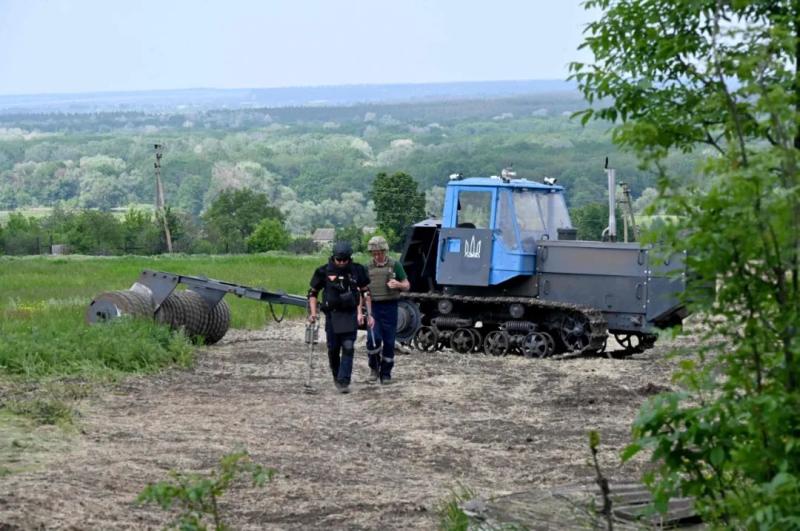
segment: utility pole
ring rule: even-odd
[[[167,219],[165,203],[163,187],[161,177],[161,163],[163,144],[154,144],[156,162],[154,163],[156,183],[156,193],[155,204],[156,216],[160,217],[162,221],[168,253],[172,254],[172,241]]]
[[[633,211],[631,194],[629,185],[624,182],[620,182],[623,197],[619,201],[623,215],[624,237],[625,242],[629,242],[628,233],[628,228],[630,225],[631,231],[631,241],[638,241],[639,239],[638,229]]]

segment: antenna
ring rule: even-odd
[[[168,253],[173,253],[172,246],[171,234],[169,229],[166,211],[163,187],[161,176],[161,161],[163,154],[163,144],[156,143],[154,146],[156,160],[154,164],[155,171],[156,187],[155,208],[156,216],[161,218],[163,225],[164,232]]]

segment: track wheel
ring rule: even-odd
[[[465,354],[470,352],[474,349],[475,343],[475,337],[469,328],[457,328],[452,334],[450,338],[450,348],[459,353]]]
[[[509,335],[504,331],[500,330],[496,330],[488,333],[484,340],[484,350],[487,355],[498,356],[506,355],[508,351],[510,342]]]
[[[583,314],[566,314],[562,320],[560,326],[560,338],[564,345],[567,351],[580,351],[587,347],[590,343],[590,334],[591,328],[588,320]]]
[[[523,355],[528,358],[543,358],[551,356],[554,352],[554,339],[544,332],[533,332],[526,335],[521,346]]]
[[[483,343],[483,338],[479,330],[473,328],[469,329],[472,334],[474,338],[474,344],[472,352],[476,353],[481,351]]]
[[[418,329],[413,338],[413,344],[416,349],[425,352],[429,352],[435,349],[439,342],[438,333],[436,329],[430,326],[423,326]]]
[[[643,352],[645,348],[640,335],[635,333],[633,334],[614,334],[616,341],[627,351],[632,353]]]

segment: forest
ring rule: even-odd
[[[376,223],[371,187],[378,173],[411,175],[425,198],[426,215],[439,216],[444,187],[451,173],[480,176],[497,175],[503,167],[513,166],[518,176],[535,180],[551,177],[563,185],[581,237],[594,240],[602,229],[606,189],[603,163],[608,156],[620,179],[629,184],[639,212],[655,194],[655,175],[639,168],[634,156],[614,148],[608,122],[591,122],[585,125],[571,116],[585,106],[578,93],[565,91],[502,98],[327,106],[146,112],[50,113],[0,113],[0,211],[0,243],[5,254],[33,254],[69,233],[82,232],[80,218],[107,217],[107,225],[120,224],[110,242],[90,246],[70,240],[60,241],[90,254],[154,253],[165,249],[151,233],[148,243],[134,242],[123,233],[141,233],[145,224],[153,232],[158,220],[151,214],[154,195],[154,144],[163,144],[162,176],[170,217],[184,237],[179,249],[188,252],[230,252],[247,250],[243,240],[256,228],[254,223],[236,246],[214,238],[208,215],[217,199],[224,190],[244,190],[264,195],[286,235],[280,242],[309,237],[316,228],[374,227]],[[672,172],[692,181],[694,159],[674,157],[666,161]],[[47,220],[31,219],[30,208],[47,207]]]

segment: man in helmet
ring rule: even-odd
[[[334,244],[332,254],[327,263],[317,268],[311,278],[308,296],[310,321],[316,321],[320,310],[326,315],[325,325],[329,363],[336,388],[342,393],[348,393],[353,364],[354,348],[358,324],[364,323],[363,305],[371,317],[371,303],[369,295],[369,279],[365,267],[352,261],[352,248],[349,242],[340,241]],[[366,324],[371,327],[375,323],[370,316]],[[321,290],[323,294],[323,300],[319,304],[318,297]]]
[[[402,265],[388,256],[388,245],[385,237],[377,235],[371,238],[367,245],[372,257],[367,267],[370,280],[370,290],[372,301],[372,313],[375,323],[372,333],[367,336],[368,361],[370,369],[370,378],[373,382],[379,379],[383,385],[391,383],[394,355],[395,340],[398,316],[398,300],[401,292],[410,289],[410,284]]]

